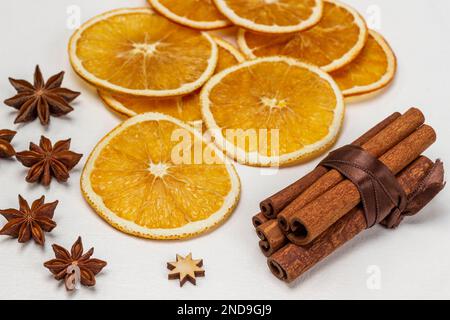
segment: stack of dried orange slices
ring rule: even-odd
[[[247,28],[240,29],[237,40],[240,48],[249,59],[268,56],[279,55],[292,57],[320,67],[324,71],[330,73],[339,86],[344,96],[355,96],[374,92],[386,86],[393,80],[396,69],[396,57],[384,38],[376,32],[368,29],[362,16],[354,9],[343,3],[333,0],[323,0],[323,10],[321,19],[316,25],[304,31],[286,34],[264,33],[256,33],[257,29]],[[285,1],[273,1],[274,5],[280,5]],[[219,3],[227,3],[227,0],[215,0]]]
[[[198,90],[212,75],[217,69],[224,68],[242,61],[242,55],[230,45],[205,33],[183,27],[171,22],[148,8],[112,10],[85,23],[73,36],[69,46],[71,62],[76,72],[83,78],[97,87],[102,98],[115,110],[127,116],[133,116],[105,136],[97,145],[89,157],[82,175],[81,185],[84,196],[98,214],[113,226],[124,232],[138,236],[155,239],[178,239],[190,237],[203,233],[219,225],[231,214],[240,197],[240,182],[234,167],[217,148],[186,122],[201,120]]]
[[[362,95],[385,87],[394,77],[396,65],[395,57],[386,41],[376,32],[368,30],[362,17],[353,9],[336,1],[310,0],[147,0],[152,8],[121,9],[101,14],[82,25],[71,38],[69,48],[71,64],[78,75],[96,87],[101,98],[114,111],[129,118],[103,138],[91,153],[82,175],[81,184],[84,196],[98,214],[115,227],[127,233],[153,239],[179,239],[199,235],[219,225],[231,214],[239,199],[240,183],[233,165],[227,159],[231,158],[243,164],[254,166],[288,166],[321,154],[331,147],[339,134],[345,113],[344,96]],[[240,27],[236,41],[243,54],[230,43],[207,32],[234,25]],[[204,135],[192,125],[201,121],[209,131]]]

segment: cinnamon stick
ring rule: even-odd
[[[260,213],[252,218],[253,225],[256,229],[257,234],[260,239],[259,246],[264,255],[268,257],[281,248],[289,241],[286,236],[280,229],[277,222],[275,224],[273,219],[269,220],[264,214]],[[269,198],[266,204],[272,208],[272,202],[275,198],[275,203],[281,204],[284,201],[288,201],[289,197],[295,192],[301,191],[307,189],[307,183],[311,184],[330,170],[323,167],[319,167],[308,175],[282,191],[273,197]],[[397,112],[388,117],[384,120],[376,125],[362,136],[352,143],[355,145],[362,145],[371,139],[401,116],[401,114]]]
[[[261,250],[266,257],[271,256],[275,252],[284,246],[288,241],[285,235],[281,230],[278,225],[277,219],[272,219],[263,224],[256,228],[257,235],[260,239],[259,244]]]
[[[360,146],[374,157],[379,157],[395,146],[411,134],[424,123],[425,119],[421,111],[416,108],[411,108],[404,114],[397,118],[393,122],[388,125],[372,138]],[[303,231],[295,228],[302,225],[295,225],[293,219],[300,209],[341,182],[346,178],[336,170],[330,170],[311,185],[288,205],[285,208],[277,217],[280,227],[286,234],[292,231],[303,232]]]
[[[261,212],[269,219],[273,219],[290,203],[308,188],[312,184],[329,171],[329,170],[323,167],[317,167],[311,172],[279,192],[266,199],[260,203]],[[388,117],[368,131],[362,136],[353,142],[354,145],[361,146],[367,142],[401,116],[397,111]]]
[[[303,247],[290,243],[272,255],[268,260],[268,264],[270,269],[275,276],[284,281],[291,282],[300,276],[354,237],[367,228],[364,211],[361,207],[357,207],[340,219],[312,242],[308,245]],[[428,173],[433,164],[431,160],[422,156],[417,159],[397,176],[397,180],[405,192],[407,196],[411,195]]]
[[[280,212],[299,195],[305,191],[309,186],[315,182],[329,171],[326,167],[319,166],[309,173],[286,188],[282,190],[276,194],[265,200],[260,203],[260,207],[261,211],[267,218],[272,219],[276,218],[279,213]]]
[[[289,240],[298,245],[305,245],[312,241],[360,203],[361,199],[358,188],[349,180],[345,180],[340,183],[311,202],[296,212],[291,219],[291,229],[294,231],[288,235]],[[429,125],[424,125],[378,159],[395,175],[406,167],[436,141],[436,133]]]
[[[270,220],[265,216],[265,215],[260,212],[254,216],[253,215],[252,222],[254,227],[256,228],[268,221]]]

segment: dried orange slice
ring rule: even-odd
[[[148,0],[154,9],[169,19],[177,23],[193,28],[203,30],[210,30],[223,28],[232,25],[231,21],[224,17],[216,7],[211,0]]]
[[[344,106],[343,97],[337,85],[329,75],[319,68],[288,57],[275,56],[252,60],[229,68],[212,77],[203,88],[200,97],[204,122],[218,147],[231,157],[244,164],[255,166],[287,166],[317,156],[333,144],[340,130],[344,115]]]
[[[341,68],[356,58],[363,48],[367,39],[368,33],[366,24],[362,17],[352,8],[339,2],[327,0],[324,4],[323,16],[319,23],[311,29],[298,33],[274,36],[275,35],[266,35],[249,32],[241,29],[238,36],[238,44],[244,54],[251,58],[278,55],[283,55],[292,57],[320,67],[324,70],[328,72]]]
[[[218,37],[214,37],[214,40],[218,46],[219,50],[219,56],[215,73],[218,73],[225,69],[245,61],[245,58],[240,51],[227,41],[222,39]]]
[[[287,33],[300,31],[309,28],[318,23],[322,15],[323,4],[322,0],[253,0],[249,1],[235,0],[214,0],[215,4],[222,13],[224,15],[235,24],[243,28],[257,32],[268,33]]]
[[[98,93],[103,102],[114,111],[125,117],[130,117],[149,112],[159,112],[193,124],[201,120],[201,115],[199,103],[198,93],[194,93],[181,97],[177,97],[165,99],[156,99],[141,97],[136,97],[111,93],[99,90]]]
[[[217,47],[212,38],[208,34],[180,26],[155,13],[150,8],[138,8],[136,9],[122,9],[105,13],[94,18],[84,24],[75,32],[70,41],[69,48],[70,60],[75,71],[83,78],[97,87],[118,93],[141,96],[160,97],[176,96],[191,93],[200,87],[208,80],[215,70],[218,52]]]
[[[160,112],[174,117],[187,122],[192,122],[201,121],[201,116],[199,96],[199,92],[197,91],[191,94],[185,96],[166,99],[156,99],[144,97],[138,97],[116,94],[105,91],[99,90],[99,95],[108,106],[120,114],[126,116],[134,116],[138,114],[149,112]],[[217,44],[219,49],[218,61],[216,71],[219,72],[229,67],[237,64],[245,60],[241,53],[233,46],[229,43],[219,38],[213,38]]]
[[[395,55],[390,46],[382,36],[373,30],[370,30],[368,39],[363,51],[359,54],[357,58],[348,65],[331,73],[331,75],[335,80],[343,92],[344,96],[355,96],[373,92],[385,87],[394,79],[397,64]]]
[[[196,236],[220,225],[230,215],[237,204],[240,193],[240,182],[234,167],[214,145],[205,141],[200,133],[177,119],[158,113],[146,113],[129,119],[116,128],[100,141],[91,154],[82,173],[81,184],[83,195],[95,211],[112,226],[126,233],[141,237],[155,239],[178,239]]]

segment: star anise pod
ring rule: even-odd
[[[19,210],[13,209],[0,210],[0,214],[4,216],[9,222],[0,230],[0,235],[7,235],[18,238],[19,243],[28,242],[32,237],[38,245],[43,245],[45,241],[45,236],[44,232],[51,232],[56,227],[56,223],[52,220],[58,201],[50,203],[45,203],[45,198],[43,195],[40,199],[33,201],[31,208],[26,200],[19,195]]]
[[[69,150],[71,139],[60,141],[58,141],[53,147],[51,141],[42,135],[39,146],[33,143],[30,143],[29,151],[18,152],[15,157],[25,166],[30,168],[27,176],[26,181],[30,183],[38,182],[45,186],[50,185],[53,176],[58,182],[66,182],[69,177],[69,171],[73,169],[78,163],[82,157],[82,155]]]
[[[15,155],[15,151],[11,144],[11,142],[17,132],[10,130],[3,129],[5,130],[0,130],[0,158],[9,158]]]
[[[66,114],[74,110],[69,104],[81,94],[66,88],[61,88],[65,72],[61,72],[51,77],[45,83],[40,68],[36,66],[34,77],[34,84],[24,80],[20,80],[9,78],[10,83],[17,91],[17,95],[4,101],[5,104],[19,110],[19,113],[15,120],[15,123],[29,122],[39,117],[41,124],[48,125],[50,115],[58,117]]]
[[[64,248],[56,244],[52,246],[56,259],[53,259],[44,263],[44,266],[49,269],[54,276],[56,280],[65,280],[66,288],[68,290],[73,290],[75,280],[76,282],[77,275],[82,285],[87,286],[94,286],[96,283],[95,277],[107,264],[107,262],[97,259],[91,258],[94,252],[94,248],[92,248],[84,254],[81,236],[77,240],[73,245],[70,253]]]

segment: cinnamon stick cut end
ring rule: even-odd
[[[260,208],[262,213],[265,217],[269,219],[273,219],[277,217],[276,216],[278,212],[275,211],[271,201],[272,200],[268,199],[260,203]]]
[[[272,274],[279,279],[288,283],[293,281],[298,278],[298,276],[302,274],[309,269],[310,265],[309,261],[310,257],[309,251],[304,248],[296,246],[290,243],[286,245],[271,256],[267,261],[268,266]]]
[[[415,107],[410,107],[405,113],[407,116],[408,114],[416,118],[420,119],[420,122],[424,123],[425,121],[425,116],[421,110],[419,108]]]
[[[287,239],[284,234],[279,228],[277,220],[270,220],[260,226],[256,229],[256,233],[261,240],[259,244],[261,250],[266,257],[270,256],[285,245],[287,243]]]
[[[309,243],[314,239],[311,235],[306,226],[300,219],[296,218],[294,218],[291,225],[292,231],[288,236],[289,240],[297,245],[305,245]]]
[[[274,276],[283,281],[289,282],[287,276],[286,272],[281,266],[278,262],[273,259],[268,259],[268,263],[267,261],[270,270]]]
[[[285,233],[291,232],[290,231],[290,226],[288,221],[285,216],[279,215],[277,219],[281,230]]]
[[[269,243],[270,242],[261,240],[260,242],[259,240],[259,246],[261,251],[265,257],[270,257],[273,253],[277,252],[272,248],[271,248]]]
[[[267,222],[268,220],[264,215],[263,213],[258,213],[258,214],[252,217],[252,223],[255,228],[256,228],[263,224]]]

